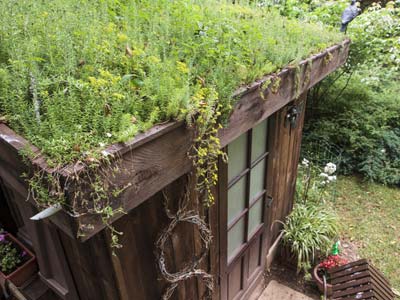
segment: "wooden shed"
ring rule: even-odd
[[[5,124],[0,124],[0,219],[7,230],[17,235],[36,253],[39,269],[38,276],[20,289],[26,298],[32,300],[152,300],[161,299],[164,292],[171,292],[171,299],[190,300],[203,299],[209,287],[213,286],[212,298],[223,300],[251,299],[260,292],[268,255],[279,233],[279,226],[270,227],[274,220],[284,220],[292,208],[307,93],[309,89],[343,64],[347,59],[350,41],[346,40],[300,63],[299,67],[289,67],[276,74],[267,77],[237,91],[238,101],[231,114],[227,126],[219,131],[221,146],[229,155],[229,163],[219,162],[219,182],[213,191],[217,203],[208,209],[192,200],[195,193],[191,176],[192,164],[187,154],[192,143],[193,133],[183,122],[175,122],[156,126],[127,143],[111,145],[106,152],[120,158],[118,163],[127,171],[113,178],[126,187],[118,198],[125,212],[113,217],[112,224],[115,229],[124,233],[121,237],[122,246],[113,256],[110,247],[110,235],[99,217],[89,215],[71,216],[61,211],[48,219],[37,221],[29,220],[38,210],[29,199],[27,183],[21,176],[28,167],[21,161],[20,150],[30,146],[36,153],[40,152]],[[208,242],[205,231],[189,214],[193,211],[199,211],[202,218],[210,226],[212,238],[209,249],[204,245]],[[68,166],[58,173],[61,179],[77,171],[76,166]],[[39,155],[32,164],[46,172],[50,169]],[[178,220],[172,219],[184,199],[188,204]],[[85,224],[92,224],[78,239],[78,232],[85,231]],[[158,240],[163,231],[167,235],[164,241]],[[168,198],[168,209],[163,205]],[[265,82],[276,82],[266,86]]]

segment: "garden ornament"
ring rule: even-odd
[[[360,8],[357,6],[357,2],[358,1],[352,0],[351,5],[347,7],[344,11],[342,15],[341,27],[340,31],[343,32],[347,32],[347,27],[349,23],[357,17],[360,12]]]

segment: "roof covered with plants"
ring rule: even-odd
[[[234,104],[231,96],[238,86],[251,82],[265,74],[274,72],[288,64],[293,64],[308,56],[342,40],[344,36],[317,25],[286,19],[272,9],[250,4],[230,4],[226,1],[198,0],[155,1],[151,0],[110,0],[96,1],[62,0],[46,1],[20,0],[18,1],[0,1],[0,118],[39,148],[55,164],[62,164],[73,161],[83,154],[95,152],[112,143],[125,141],[161,122],[186,118],[195,115],[199,106],[220,105],[220,112],[226,117]]]

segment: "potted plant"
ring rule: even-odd
[[[32,252],[28,250],[25,246],[12,235],[9,233],[4,232],[0,232],[0,282],[10,281],[17,287],[21,286],[37,272],[36,258]]]
[[[315,266],[312,273],[312,276],[317,285],[319,290],[324,295],[326,291],[326,296],[332,296],[333,290],[332,285],[327,283],[328,279],[329,279],[329,275],[327,271],[332,268],[344,265],[349,262],[338,254],[331,254],[320,263]],[[323,279],[325,275],[325,280]]]

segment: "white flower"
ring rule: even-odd
[[[332,175],[336,170],[336,166],[335,164],[330,162],[330,163],[327,164],[324,168],[324,172],[330,175]]]
[[[329,177],[329,175],[325,173],[321,173],[320,176],[320,177],[327,178]]]
[[[105,147],[107,145],[104,143],[100,142],[99,145],[101,147]]]
[[[381,153],[386,153],[386,150],[385,149],[381,149]]]
[[[331,182],[336,181],[337,177],[335,176],[328,176],[328,178],[327,178],[329,182]]]
[[[302,163],[302,165],[306,166],[307,167],[308,167],[310,162],[308,162],[310,161],[305,158],[303,158]]]
[[[112,136],[112,134],[110,133],[106,133],[106,136],[109,138],[113,137]]]

